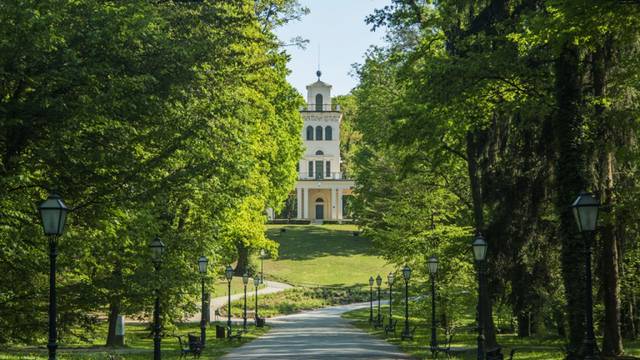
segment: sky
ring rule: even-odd
[[[277,34],[284,43],[297,36],[309,40],[305,50],[292,46],[285,49],[292,56],[289,65],[291,72],[288,79],[302,95],[306,96],[306,85],[317,81],[315,74],[319,63],[323,81],[333,85],[332,96],[348,94],[357,84],[357,79],[351,74],[353,63],[363,63],[366,50],[372,45],[383,45],[384,30],[370,31],[370,26],[364,23],[365,17],[372,13],[374,9],[390,4],[391,0],[300,0],[301,5],[308,7],[311,12],[300,21],[292,22],[277,30]]]

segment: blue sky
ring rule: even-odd
[[[286,42],[294,37],[299,36],[310,41],[305,50],[287,46],[287,51],[291,56],[289,81],[305,96],[306,90],[305,86],[316,80],[315,73],[318,66],[318,51],[320,54],[320,67],[323,74],[322,80],[333,85],[332,95],[345,95],[357,84],[357,80],[350,74],[353,63],[362,63],[365,51],[372,45],[378,45],[383,44],[383,31],[370,32],[370,27],[364,21],[365,17],[372,13],[374,9],[390,4],[391,0],[300,0],[301,4],[309,8],[311,12],[300,21],[290,23],[279,29],[277,33],[281,40]]]

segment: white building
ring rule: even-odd
[[[318,81],[307,86],[307,107],[301,111],[304,123],[301,135],[305,149],[303,156],[299,163],[295,197],[297,219],[324,220],[342,220],[346,218],[345,205],[345,197],[351,196],[355,181],[349,179],[341,172],[340,135],[340,127],[342,116],[339,107],[331,103],[331,85],[320,80],[321,72],[317,71]]]

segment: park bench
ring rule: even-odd
[[[448,327],[445,331],[445,341],[444,346],[438,346],[434,348],[430,348],[432,352],[435,359],[437,359],[439,353],[443,353],[447,355],[447,359],[450,359],[452,355],[461,354],[470,350],[468,348],[460,347],[451,347],[452,342],[453,338],[453,330]]]
[[[396,332],[397,319],[392,319],[389,324],[385,326],[384,331],[385,331],[385,335],[387,335],[392,332],[395,336]]]
[[[404,331],[401,335],[401,340],[410,339],[408,340],[413,340],[416,328],[418,327],[416,326],[414,326],[409,332],[409,334],[405,334]]]
[[[227,327],[227,331],[228,337],[226,338],[230,339],[228,340],[235,339],[241,340],[244,332],[245,331],[241,328],[240,328],[234,332],[232,328],[231,327]]]
[[[375,317],[373,323],[374,329],[377,329],[384,326],[384,321],[385,317],[383,314],[380,318],[380,320],[379,322],[377,317]]]
[[[502,353],[502,348],[500,347],[494,347],[496,348],[487,349],[486,352],[486,360],[504,360],[504,356]],[[511,349],[510,353],[509,360],[513,360],[513,357],[516,351],[516,349]]]
[[[187,355],[191,355],[195,358],[199,358],[202,352],[203,347],[199,337],[195,336],[191,334],[188,334],[188,341],[185,343],[182,336],[175,336],[178,340],[179,345],[180,349],[180,358],[186,357]]]

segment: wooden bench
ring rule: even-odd
[[[232,328],[231,327],[227,327],[227,335],[228,333],[227,339],[231,340],[232,339],[236,339],[241,340],[244,332],[245,331],[241,328],[240,328],[234,332]]]
[[[410,330],[409,334],[405,334],[403,330],[403,332],[401,335],[401,340],[407,340],[405,339],[412,340],[413,340],[416,328],[418,327],[416,326],[415,326]]]
[[[175,336],[178,340],[179,345],[180,349],[180,358],[186,357],[187,355],[191,355],[195,358],[199,358],[202,352],[203,347],[199,337],[195,336],[191,334],[187,334],[188,342],[185,343],[181,336]]]
[[[485,353],[486,353],[486,360],[504,360],[504,356],[502,353],[502,348],[500,347],[494,347],[496,348],[487,349]],[[516,349],[511,349],[510,353],[509,360],[513,360],[514,355],[516,351]]]
[[[387,335],[392,332],[395,336],[396,332],[397,319],[392,319],[389,323],[389,324],[384,327],[385,335]]]

